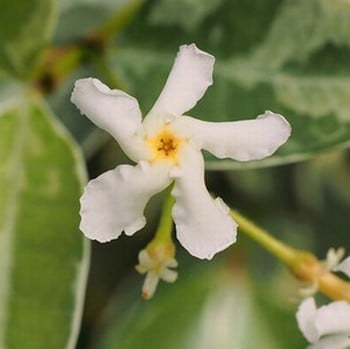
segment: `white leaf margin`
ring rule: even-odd
[[[75,172],[81,184],[81,192],[88,178],[85,166],[85,161],[82,153],[73,138],[57,118],[44,100],[37,94],[32,91],[26,91],[22,86],[15,84],[11,84],[10,87],[0,91],[0,118],[6,111],[16,107],[17,109],[21,102],[24,106],[29,95],[31,98],[30,104],[36,105],[40,108],[55,132],[70,147],[76,165]],[[10,204],[9,211],[10,220],[5,223],[5,231],[3,235],[0,231],[0,244],[7,253],[0,255],[0,348],[7,349],[5,345],[5,335],[3,331],[4,327],[1,325],[6,323],[6,306],[9,295],[9,283],[10,277],[9,273],[11,261],[12,241],[11,230],[14,229],[17,208],[16,201],[16,197],[18,189],[11,195],[12,199]],[[80,330],[84,304],[85,300],[85,293],[90,263],[91,252],[90,245],[90,241],[84,238],[83,241],[83,250],[81,262],[76,265],[78,275],[73,290],[75,301],[75,307],[72,315],[71,330],[65,349],[75,349]],[[23,122],[21,132],[25,132],[25,122]],[[18,148],[22,145],[18,142]]]

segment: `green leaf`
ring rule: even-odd
[[[19,93],[5,103],[0,104],[0,272],[0,347],[10,349],[20,348],[33,349],[74,349],[79,327],[87,273],[89,247],[78,229],[79,198],[85,178],[83,160],[76,146],[42,101],[36,96],[27,91],[25,96]]]
[[[272,2],[266,4],[267,9],[257,12],[259,5],[251,5],[251,16],[256,19],[249,32],[251,37],[247,38],[242,27],[238,28],[230,21],[225,22],[225,31],[223,25],[221,7],[210,18],[212,28],[221,28],[220,31],[230,32],[236,40],[233,47],[231,40],[227,41],[226,48],[221,47],[221,39],[210,40],[211,35],[206,28],[208,24],[205,19],[191,39],[198,42],[201,48],[217,56],[214,75],[214,84],[209,90],[190,115],[201,119],[215,121],[231,121],[252,118],[268,109],[283,114],[293,126],[291,139],[271,157],[260,161],[241,163],[228,160],[217,160],[208,155],[207,167],[211,169],[233,169],[262,167],[303,160],[326,150],[348,147],[350,143],[350,71],[348,63],[350,56],[350,6],[348,1],[310,0],[283,1],[280,7],[276,7]],[[164,37],[164,31],[177,42],[189,42],[180,30],[173,27],[165,27],[160,31],[161,26],[150,21],[152,6],[150,10],[145,11],[133,28],[128,32],[130,45],[114,51],[110,60],[111,66],[127,84],[131,93],[139,99],[141,107],[147,112],[161,91],[174,59],[177,49],[172,40],[172,48]],[[233,6],[237,17],[247,18],[247,6],[238,0]],[[151,39],[145,40],[144,33],[153,34]],[[135,33],[141,33],[142,38],[138,38]],[[266,26],[266,21],[272,24]]]
[[[219,7],[225,0],[213,0],[208,2],[204,2],[200,0],[180,0],[176,1],[170,0],[160,0],[158,6],[154,6],[150,15],[150,22],[155,25],[161,24],[166,25],[180,25],[188,32],[193,32],[197,29],[201,22]],[[190,21],[187,14],[191,13],[191,19]]]
[[[42,50],[49,39],[54,20],[54,0],[20,0],[16,1],[2,1],[1,5],[0,18],[1,27],[0,34],[0,73],[22,78],[30,76],[35,68]]]
[[[94,349],[138,349],[165,348],[170,349],[201,348],[216,349],[237,348],[254,349],[258,347],[265,348],[281,348],[275,338],[275,329],[265,321],[264,312],[255,301],[251,284],[240,271],[231,270],[219,263],[205,264],[198,267],[187,269],[186,275],[181,275],[174,285],[165,285],[150,301],[144,302],[140,300],[128,300],[129,295],[134,296],[133,290],[138,286],[132,284],[127,285],[124,293],[117,295],[117,300],[107,312],[112,315],[105,323],[109,324],[106,331]]]
[[[58,21],[54,35],[54,42],[65,43],[70,42],[85,36],[96,30],[98,28],[106,21],[110,20],[110,17],[129,6],[133,6],[134,0],[60,0],[58,4],[59,10]]]
[[[170,0],[149,0],[135,20],[127,29],[125,34],[128,44],[135,44],[135,47],[150,48],[156,51],[173,53],[180,44],[194,42],[201,48],[210,50],[220,57],[228,57],[250,51],[256,45],[261,42],[270,26],[272,18],[277,11],[282,0],[249,1],[243,0],[214,0],[209,2],[194,0],[180,0],[170,6]],[[159,7],[163,9],[163,20],[154,18],[159,11]],[[194,20],[194,24],[187,23]],[[161,17],[161,13],[157,17]]]
[[[308,213],[308,221],[313,227],[314,248],[320,256],[324,256],[330,247],[339,247],[343,246],[347,249],[350,244],[350,239],[348,225],[348,214],[350,207],[350,195],[349,164],[347,153],[331,152],[307,162],[301,164],[296,168],[294,180],[295,180],[294,186],[299,208]]]
[[[350,3],[346,0],[311,0],[307,1],[299,0],[294,1],[285,1],[281,7],[266,38],[252,56],[253,60],[266,68],[281,68],[285,63],[296,61],[306,61],[312,53],[329,43],[337,46],[350,47]]]

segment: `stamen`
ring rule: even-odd
[[[151,140],[149,142],[154,152],[154,160],[152,161],[159,160],[170,160],[177,164],[178,153],[181,146],[181,139],[171,132],[165,129],[163,129],[158,135]]]
[[[163,151],[165,155],[165,156],[169,156],[169,153],[173,152],[176,150],[176,146],[174,141],[172,138],[166,139],[164,139],[163,136],[160,140],[161,145],[156,149],[159,151]]]

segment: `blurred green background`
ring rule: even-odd
[[[144,114],[149,110],[163,86],[179,45],[193,43],[216,57],[214,84],[190,114],[201,119],[223,121],[252,118],[268,109],[283,114],[293,126],[292,137],[274,156],[258,162],[242,163],[226,160],[219,161],[207,154],[206,182],[209,190],[284,241],[296,247],[311,250],[322,258],[330,247],[349,246],[350,162],[348,150],[350,135],[350,3],[346,0],[211,0],[60,0],[3,0],[0,12],[0,349],[140,349],[208,349],[303,348],[307,345],[298,330],[295,319],[297,283],[279,263],[241,233],[238,237],[238,243],[208,262],[194,259],[178,245],[179,279],[175,284],[161,284],[153,300],[146,302],[139,297],[143,278],[134,271],[138,253],[152,237],[157,225],[162,201],[161,195],[151,200],[146,210],[148,225],[131,239],[124,237],[107,244],[88,243],[79,231],[79,197],[86,180],[128,161],[110,136],[98,129],[76,110],[69,100],[74,80],[83,77],[97,77],[111,87],[122,89],[136,97]]]

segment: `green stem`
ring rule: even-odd
[[[118,11],[94,33],[93,32],[93,37],[102,39],[107,40],[120,31],[125,25],[129,23],[141,6],[144,1],[142,0],[132,0],[129,4]]]
[[[81,63],[83,59],[84,55],[82,50],[79,46],[75,46],[71,45],[66,47],[53,47],[49,49],[44,53],[41,67],[35,73],[33,77],[34,83],[38,89],[45,93],[49,92],[65,77],[72,73]]]
[[[289,266],[294,265],[295,261],[299,254],[298,250],[294,249],[277,239],[273,237],[265,230],[259,227],[252,222],[241,214],[235,210],[231,210],[230,213],[233,219],[237,222],[239,230],[244,233],[250,237],[267,250],[273,255],[283,262]]]
[[[298,250],[291,247],[273,237],[265,230],[257,226],[248,219],[236,211],[231,209],[230,213],[233,219],[238,223],[240,231],[246,234],[267,250],[281,261],[286,264],[294,276],[300,280],[311,284],[316,282],[319,291],[328,296],[334,300],[345,300],[350,302],[350,283],[341,279],[330,271],[324,268],[323,262],[317,259],[314,255],[307,251]]]
[[[172,185],[171,185],[168,190],[165,201],[163,207],[161,216],[159,224],[156,232],[155,235],[154,241],[161,242],[159,241],[166,242],[173,239],[171,237],[173,225],[172,214],[172,209],[175,201],[172,195],[171,194]]]
[[[46,51],[43,58],[43,63],[34,77],[34,81],[37,87],[44,93],[50,92],[62,79],[66,77],[86,61],[90,60],[97,54],[103,54],[106,46],[105,43],[113,36],[119,33],[132,19],[145,0],[133,0],[125,6],[114,13],[111,18],[104,23],[96,30],[88,34],[73,44],[61,47],[49,47]],[[116,87],[119,87],[120,83],[113,77]],[[49,80],[49,86],[47,86]]]

